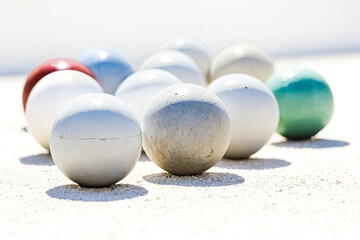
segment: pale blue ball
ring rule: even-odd
[[[86,66],[92,70],[100,84],[103,88],[105,93],[114,94],[116,90],[123,80],[133,73],[134,71],[128,60],[120,53],[113,48],[105,47],[98,47],[87,50],[80,56],[79,61],[86,65]]]

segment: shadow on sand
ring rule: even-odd
[[[145,188],[138,186],[127,184],[116,184],[106,188],[88,188],[73,184],[69,185],[64,185],[53,188],[46,191],[47,195],[53,198],[65,200],[79,201],[90,202],[107,202],[123,200],[127,199],[131,199],[145,195],[149,192]]]
[[[142,162],[150,162],[151,161],[147,156],[145,153],[145,152],[142,151],[139,161]]]
[[[335,148],[348,146],[350,143],[345,141],[326,139],[321,139],[311,138],[313,139],[301,140],[289,140],[273,143],[271,144],[278,147],[297,148],[311,148],[315,149],[330,148]]]
[[[255,170],[262,170],[280,168],[289,166],[291,163],[287,161],[279,159],[269,158],[271,159],[263,158],[250,158],[248,159],[241,159],[237,160],[233,159],[223,159],[217,163],[216,167],[222,168],[233,169]]]
[[[162,185],[169,185],[191,187],[217,187],[234,185],[243,183],[245,180],[241,176],[234,174],[230,173],[210,172],[206,172],[198,175],[186,176],[179,176],[168,173],[160,173],[147,175],[143,177],[144,180],[150,183]]]
[[[22,164],[31,165],[38,165],[53,166],[54,164],[54,163],[50,154],[46,154],[42,153],[44,154],[40,154],[28,156],[19,159]]]

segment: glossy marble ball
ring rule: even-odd
[[[198,39],[194,37],[188,36],[177,36],[169,39],[164,42],[158,49],[159,51],[170,50],[176,50],[184,53],[191,57],[198,65],[205,77],[207,74],[209,65],[211,60],[208,48],[207,47],[203,42]]]
[[[174,50],[167,50],[159,52],[152,55],[143,61],[138,70],[153,69],[159,69],[167,71],[179,78],[182,82],[187,83],[191,83],[196,84],[202,86],[206,86],[206,80],[199,67],[193,59],[187,55],[181,52]]]
[[[176,175],[187,175],[200,174],[213,166],[222,158],[228,147],[231,135],[231,129],[229,116],[225,107],[219,98],[205,88],[194,84],[186,84],[183,83],[167,87],[156,94],[146,108],[142,121],[143,135],[143,148],[149,158],[162,169]]]
[[[238,42],[230,45],[221,50],[212,60],[210,65],[209,72],[209,80],[210,82],[219,77],[226,74],[235,73],[241,73],[253,76],[262,81],[262,82],[266,82],[267,78],[274,72],[273,60],[271,56],[262,48],[254,44],[246,42]]]
[[[80,56],[79,61],[84,64],[93,71],[100,84],[103,88],[105,93],[114,94],[119,85],[123,82],[122,81],[134,72],[128,60],[120,53],[114,49],[107,47],[99,47],[97,48],[92,48],[85,52]]]
[[[329,86],[323,77],[313,70],[306,68],[289,68],[275,73],[269,78],[266,84],[272,90],[276,97],[280,108],[280,120],[277,132],[288,139],[306,139],[315,135],[327,125],[331,118],[333,111],[333,96]]]
[[[137,72],[131,75],[121,84],[117,90],[115,95],[124,101],[129,105],[136,115],[138,120],[141,121],[145,108],[155,94],[161,90],[171,85],[182,83],[177,77],[170,73],[159,69],[149,69]]]
[[[275,132],[278,125],[279,117],[279,111],[277,102],[275,96],[267,86],[259,80],[254,77],[244,74],[229,74],[221,77],[212,82],[209,86],[209,90],[213,92],[222,100],[228,111],[230,118],[232,127],[231,142],[225,154],[226,158],[240,159],[247,158],[262,148]]]
[[[128,175],[134,167],[140,157],[141,151],[141,130],[135,116],[127,105],[121,100],[116,97],[106,94],[98,94],[94,93],[81,96],[69,102],[59,113],[54,124],[50,140],[50,149],[54,162],[64,175],[81,186],[92,187],[106,187],[116,183]]]
[[[71,100],[86,93],[98,93],[102,92],[102,88],[96,80],[88,75],[78,71],[72,70],[64,70],[60,71],[56,71],[49,74],[42,78],[35,86],[31,92],[28,99],[25,114],[27,125],[27,129],[40,145],[49,150],[49,137],[55,118],[58,113],[64,106],[67,103]]]
[[[24,111],[26,108],[27,100],[31,91],[36,84],[46,75],[55,71],[62,70],[76,70],[84,73],[96,79],[94,73],[87,67],[83,64],[75,60],[63,58],[58,58],[54,59],[51,59],[42,63],[35,68],[33,70],[28,76],[24,86],[22,95]]]

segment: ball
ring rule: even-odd
[[[204,76],[206,76],[207,75],[208,67],[210,63],[210,58],[209,51],[205,44],[197,38],[189,36],[177,36],[169,39],[162,44],[158,49],[159,51],[170,50],[176,50],[184,53],[191,57],[198,65]]]
[[[314,136],[327,125],[331,118],[334,106],[332,93],[329,86],[323,77],[313,70],[306,68],[289,68],[275,73],[269,78],[266,84],[272,90],[276,97],[279,104],[280,112],[280,118],[279,125],[277,130],[279,134],[289,139],[306,139]]]
[[[81,186],[92,187],[106,187],[116,183],[128,175],[134,167],[140,157],[141,151],[141,130],[135,116],[124,102],[116,97],[106,94],[93,93],[81,96],[69,102],[59,113],[56,119],[51,133],[50,144],[50,149],[54,162],[64,175]]]
[[[63,70],[50,73],[41,79],[34,87],[29,96],[26,107],[25,115],[27,123],[27,129],[37,141],[40,145],[49,150],[49,137],[56,116],[65,104],[74,98],[87,93],[98,93],[102,92],[101,86],[99,84],[96,80],[88,75],[78,71],[72,70]]]
[[[94,73],[87,67],[83,64],[75,60],[63,58],[58,58],[54,59],[51,59],[38,65],[28,76],[24,86],[22,95],[23,105],[24,111],[26,108],[27,100],[29,95],[33,88],[39,81],[41,79],[48,74],[60,70],[76,70],[87,74],[95,79]]]
[[[205,88],[197,85],[181,83],[167,87],[155,95],[145,110],[142,121],[143,135],[143,148],[149,158],[161,168],[175,175],[187,175],[200,174],[215,165],[223,156],[229,144],[231,135],[231,129],[229,116],[225,107],[219,98]]]
[[[265,50],[258,46],[251,43],[243,42],[238,42],[228,46],[223,49],[212,59],[209,70],[209,80],[210,82],[219,77],[226,74],[235,73],[241,73],[253,76],[262,81],[262,82],[266,82],[268,78],[274,71],[273,61],[271,57]]]
[[[251,76],[243,74],[229,74],[221,77],[212,82],[209,86],[209,90],[215,93],[223,102],[227,109],[231,120],[232,130],[230,145],[225,154],[226,158],[240,159],[247,158],[262,148],[271,137],[276,130],[279,119],[279,111],[277,102],[275,97],[269,88],[259,80]]]
[[[131,75],[121,84],[117,90],[115,95],[127,103],[135,113],[137,117],[138,121],[141,121],[145,107],[150,101],[155,94],[161,90],[171,85],[182,83],[177,77],[170,73],[162,70],[156,69],[149,69],[140,71]]]
[[[96,47],[98,48],[93,48],[86,51],[80,56],[79,61],[84,64],[93,71],[100,84],[103,88],[105,93],[114,94],[116,90],[123,80],[134,72],[128,60],[124,56],[114,49],[107,47]]]
[[[179,78],[182,82],[186,83],[190,83],[197,84],[202,86],[206,86],[206,80],[200,69],[193,59],[187,55],[181,52],[174,50],[167,50],[160,52],[156,53],[144,60],[142,64],[140,65],[139,70],[150,69],[159,69],[167,71],[173,74]]]

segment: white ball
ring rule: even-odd
[[[178,175],[186,175],[199,174],[213,166],[222,158],[230,142],[231,132],[230,119],[225,107],[219,98],[205,88],[192,84],[186,84],[182,83],[168,87],[157,93],[147,107],[142,120],[143,134],[143,148],[150,159],[161,168],[171,173]]]
[[[37,141],[40,145],[49,150],[49,137],[56,116],[66,103],[75,98],[84,94],[91,93],[101,93],[102,89],[96,80],[88,75],[78,71],[72,70],[63,70],[50,73],[41,79],[35,86],[31,92],[28,99],[25,113],[27,124],[27,129]]]
[[[159,69],[147,69],[149,70],[144,70],[134,73],[124,80],[117,90],[115,95],[127,103],[135,113],[137,117],[138,121],[141,121],[145,107],[150,101],[153,96],[162,89],[167,87],[171,85],[181,83],[181,82],[177,77],[170,73]]]
[[[254,44],[245,42],[238,42],[228,46],[223,49],[212,59],[209,70],[209,82],[223,75],[234,73],[240,73],[247,74],[253,76],[257,78],[263,82],[265,82],[274,71],[273,60],[269,54],[265,50],[258,46]]]
[[[225,156],[229,158],[246,158],[253,154],[263,147],[270,138],[277,128],[279,119],[279,108],[275,97],[269,88],[259,80],[251,76],[243,74],[228,74],[217,79],[209,85],[209,90],[215,93],[224,103],[229,113],[232,125],[232,135],[230,144]]]
[[[166,41],[160,46],[158,50],[160,51],[169,50],[176,50],[184,53],[191,57],[198,65],[202,72],[205,76],[207,75],[208,67],[209,67],[210,59],[209,51],[205,44],[203,42],[196,38],[189,36],[177,36],[171,38]]]
[[[105,187],[114,184],[127,176],[134,167],[140,157],[141,151],[141,130],[135,116],[125,102],[116,97],[106,94],[86,94],[75,99],[67,104],[60,112],[57,117],[51,134],[50,143],[50,147],[53,159],[56,165],[61,171],[67,177],[80,185],[90,187]]]
[[[187,55],[181,52],[174,50],[168,50],[159,52],[152,55],[143,61],[138,70],[151,69],[161,69],[169,72],[173,74],[179,78],[183,82],[187,83],[191,83],[203,86],[206,86],[206,80],[200,69],[193,59]]]

